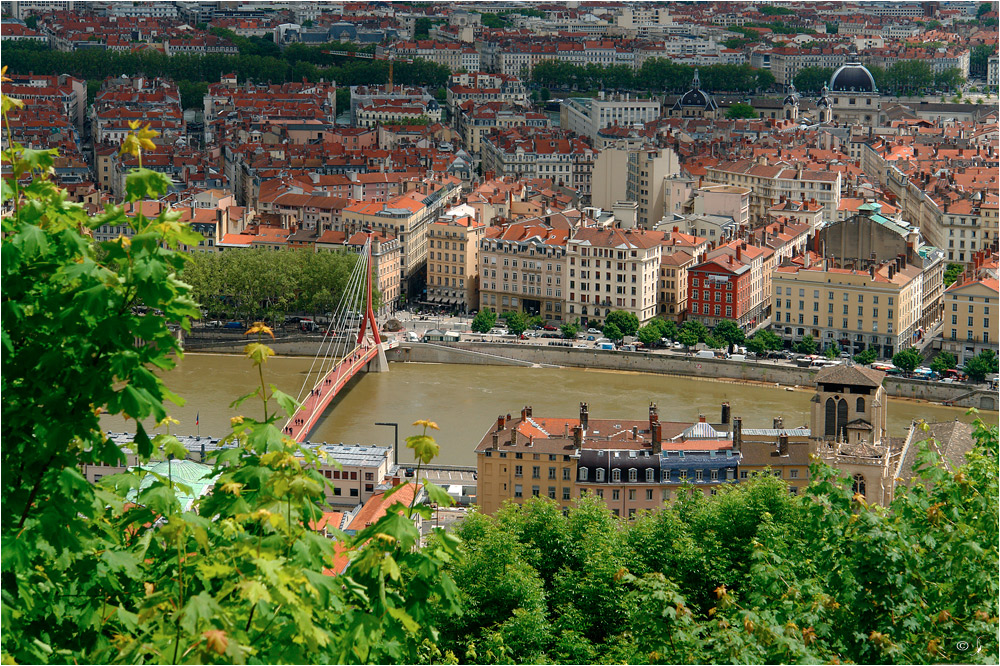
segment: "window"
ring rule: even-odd
[[[628,478],[629,482],[636,482],[637,480],[637,469],[635,468],[630,468],[628,472]]]
[[[654,470],[651,468],[647,468],[646,471],[646,481],[647,483],[655,481],[654,480]]]
[[[532,478],[535,479],[540,479],[540,466],[533,466],[532,471]]]
[[[354,497],[358,497],[359,493],[357,488],[351,488],[350,491],[350,496]]]
[[[612,492],[612,500],[616,501],[621,499],[620,498],[620,490],[618,489],[613,489]]]
[[[748,472],[745,470],[741,470],[740,473],[740,479],[747,479],[748,477]]]
[[[555,500],[556,498],[556,487],[552,486],[548,486],[548,497],[551,499]]]
[[[613,470],[612,471],[612,482],[620,482],[621,480],[621,470],[619,469],[615,469]]]
[[[562,477],[564,481],[568,481],[571,480],[571,471],[569,467],[564,467]]]
[[[556,467],[554,467],[550,466],[548,470],[548,479],[550,480],[554,480],[557,478],[556,473]]]
[[[515,498],[519,498],[523,497],[523,489],[522,485],[518,484],[515,484],[514,489],[514,496]]]
[[[718,470],[711,470],[710,473],[710,479],[714,481],[718,480],[719,476]]]
[[[866,483],[865,478],[862,474],[858,473],[853,476],[853,485],[852,489],[855,494],[866,495]]]
[[[698,469],[700,470],[695,470],[695,481],[699,481],[703,480],[703,470]]]
[[[537,498],[540,494],[540,487],[536,485],[532,486],[532,496]]]
[[[605,477],[604,470],[603,468],[597,468],[596,473],[596,481],[599,482],[603,482]]]
[[[562,493],[562,498],[565,502],[566,501],[570,500],[570,488],[568,487],[564,487]]]
[[[798,478],[798,474],[799,470],[795,469],[793,469],[789,471],[789,477],[792,478]]]
[[[650,501],[653,500],[653,489],[646,489],[646,500]]]
[[[516,467],[515,465],[515,477],[519,477],[523,475],[523,468],[521,465],[517,465]]]

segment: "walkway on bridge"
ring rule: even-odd
[[[283,426],[283,433],[303,443],[321,418],[325,410],[339,393],[358,372],[366,371],[383,372],[389,370],[384,351],[389,346],[381,340],[372,304],[372,253],[373,233],[369,237],[362,251],[330,322],[322,343],[305,377],[297,399],[302,406]],[[363,308],[364,315],[356,314]]]

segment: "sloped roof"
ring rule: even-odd
[[[824,368],[817,374],[815,381],[819,383],[864,386],[876,388],[880,386],[885,377],[885,372],[858,365],[837,365]]]

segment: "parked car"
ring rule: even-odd
[[[555,326],[551,324],[545,324],[543,328],[547,331],[555,331],[559,329]]]
[[[237,321],[231,321],[224,324],[223,328],[228,329],[243,329],[244,327],[242,323]]]
[[[598,329],[594,328],[588,328],[587,333],[596,335],[602,333],[602,331]]]
[[[206,323],[206,327],[211,328],[219,328],[223,326],[223,322],[222,322],[218,320],[212,320],[207,322]]]
[[[596,339],[594,335],[589,335],[586,337],[587,341],[595,341],[595,339]]]

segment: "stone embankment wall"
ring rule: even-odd
[[[400,343],[397,348],[386,351],[389,362],[449,363],[483,365],[532,366],[536,365],[578,367],[772,383],[790,386],[812,386],[818,370],[762,363],[697,358],[686,356],[534,345],[462,342],[443,343]],[[979,389],[960,384],[948,384],[890,377],[884,383],[888,395],[995,411],[998,404],[996,392],[983,388]],[[321,337],[301,335],[269,341],[269,345],[280,355],[314,356],[319,348]],[[213,339],[189,338],[184,341],[186,351],[226,353],[242,353],[246,339]]]

